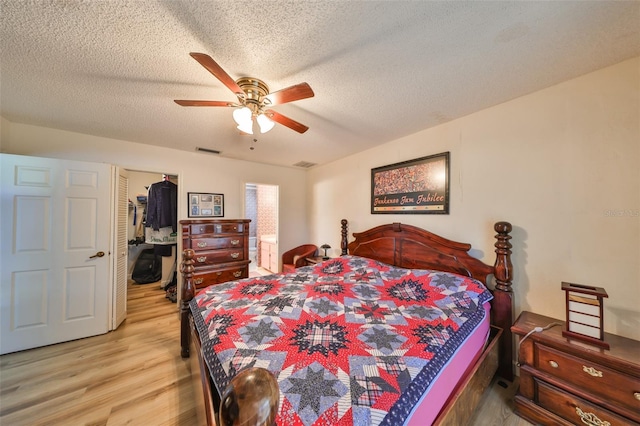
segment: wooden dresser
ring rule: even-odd
[[[198,290],[211,285],[248,277],[248,266],[250,262],[248,253],[249,219],[213,219],[209,220],[184,220],[180,221],[182,231],[183,249],[191,249],[195,250],[194,263],[193,283]]]
[[[528,312],[523,312],[512,327],[512,332],[520,336],[519,359],[520,365],[520,387],[515,399],[515,409],[517,414],[535,424],[550,425],[588,425],[599,426],[640,425],[640,342],[611,334],[605,332],[605,341],[611,345],[609,350],[575,340],[563,337],[562,332],[565,322]],[[553,323],[562,324],[540,332],[535,332],[524,338],[529,332],[537,327],[543,328]]]

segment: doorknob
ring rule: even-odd
[[[95,255],[89,257],[90,259],[92,258],[101,257],[102,257],[106,254],[102,251],[97,252]]]

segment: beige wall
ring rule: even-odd
[[[204,192],[223,193],[225,197],[225,218],[240,218],[244,213],[244,187],[247,182],[279,186],[279,248],[294,247],[308,242],[307,209],[304,196],[306,189],[306,169],[273,166],[224,158],[218,156],[156,147],[135,143],[52,129],[9,122],[2,118],[1,140],[0,145],[2,152],[6,153],[114,164],[128,170],[165,173],[179,176],[178,219],[187,219],[186,200],[187,192]]]
[[[403,222],[422,227],[452,239],[471,243],[476,250],[472,253],[492,265],[494,261],[494,222],[505,219],[513,224],[513,253],[516,314],[525,309],[564,320],[564,292],[560,291],[561,281],[605,287],[610,297],[605,300],[605,329],[640,340],[640,106],[640,57],[616,65],[412,135],[309,171],[308,186],[310,204],[311,242],[328,242],[333,247],[332,254],[338,254],[339,241],[338,222],[343,218],[350,220],[350,234],[384,223]],[[450,215],[370,215],[370,176],[371,168],[438,153],[451,151]],[[608,211],[622,211],[622,216],[611,217]]]

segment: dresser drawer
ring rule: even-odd
[[[206,237],[200,238],[193,238],[191,241],[191,248],[196,251],[230,248],[238,248],[241,252],[244,245],[244,239],[240,236],[236,237],[226,237],[210,238]]]
[[[189,233],[194,236],[208,234],[231,234],[235,233],[242,234],[244,231],[244,223],[208,223],[206,224],[195,224],[189,225]]]
[[[637,396],[640,391],[640,380],[620,372],[580,358],[565,354],[541,344],[536,343],[535,367],[540,370],[571,384],[591,394],[599,396],[615,405],[619,405],[636,412],[640,412],[640,401]]]
[[[222,250],[204,251],[196,251],[193,259],[194,261],[194,267],[205,266],[238,261],[244,260],[244,251],[241,249],[220,249]]]
[[[637,424],[605,409],[593,404],[544,382],[536,380],[537,394],[537,402],[539,406],[577,425],[597,425],[601,426],[632,425]]]
[[[192,283],[195,285],[196,289],[201,289],[208,286],[241,279],[248,277],[248,266],[233,266],[228,268],[221,268],[213,270],[199,271],[194,272],[192,279]]]

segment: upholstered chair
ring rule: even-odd
[[[317,250],[317,246],[312,244],[306,244],[297,247],[288,251],[284,252],[282,256],[282,272],[287,273],[294,272],[296,268],[302,267],[307,265],[306,258],[309,257],[314,256]]]

